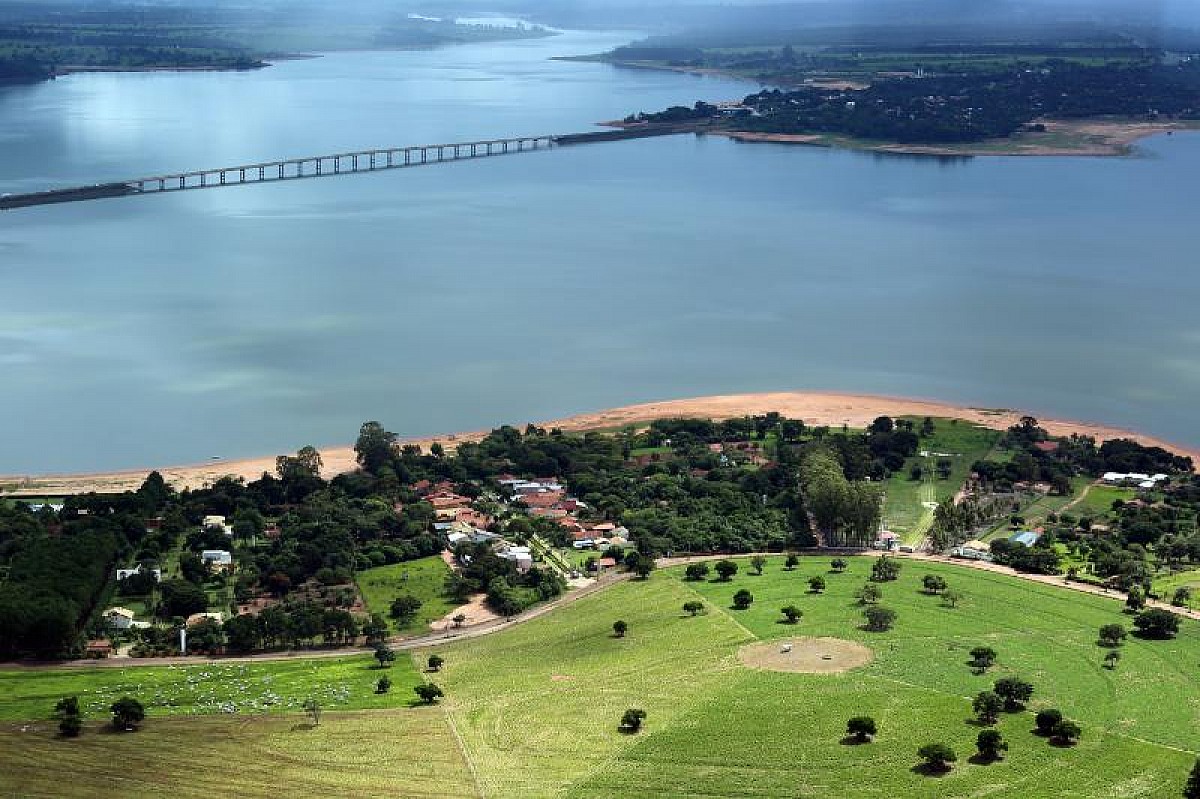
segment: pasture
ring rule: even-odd
[[[369,612],[381,614],[396,632],[418,632],[428,631],[430,622],[440,619],[460,604],[445,594],[444,584],[451,571],[439,555],[365,570],[356,574],[356,582]],[[389,616],[390,603],[401,594],[413,595],[423,603],[411,621],[401,624]]]
[[[898,612],[894,629],[879,634],[862,629],[862,609],[854,595],[870,574],[871,558],[851,558],[847,573],[830,574],[828,558],[804,558],[793,572],[774,556],[757,577],[745,558],[731,582],[685,581],[679,567],[620,584],[503,632],[438,648],[446,666],[431,678],[447,692],[439,708],[407,708],[416,669],[398,661],[389,674],[397,684],[380,702],[357,693],[326,717],[315,737],[300,736],[301,715],[211,716],[172,720],[151,703],[143,731],[126,736],[87,731],[79,741],[58,741],[46,731],[48,709],[59,694],[138,676],[109,670],[75,673],[0,672],[0,706],[6,719],[41,720],[36,734],[20,733],[12,722],[0,736],[0,788],[25,787],[21,795],[40,796],[60,762],[82,778],[112,779],[116,763],[130,757],[129,778],[116,784],[128,795],[149,795],[168,778],[216,787],[227,776],[248,796],[262,795],[281,764],[306,794],[477,795],[487,797],[833,796],[844,797],[1115,797],[1176,798],[1200,748],[1200,625],[1186,620],[1174,641],[1127,640],[1117,669],[1105,669],[1096,631],[1102,623],[1131,623],[1118,601],[956,566],[904,560],[899,580],[882,584],[882,604]],[[871,649],[871,661],[841,673],[788,673],[744,666],[738,652],[752,643],[778,644],[802,637],[841,639]],[[970,761],[978,731],[969,699],[1003,676],[1021,676],[1035,685],[1028,711],[1002,714],[997,726],[1012,746],[1003,761],[986,764]],[[1034,709],[1055,706],[1084,729],[1078,745],[1061,748],[1032,733]],[[376,675],[367,656],[297,678],[307,691],[340,675],[368,690]],[[960,757],[948,775],[932,778],[915,769],[919,744],[947,742]],[[880,731],[870,744],[844,744],[846,719],[873,715]],[[954,607],[920,589],[923,574],[938,574],[965,597]],[[968,667],[968,651],[979,644],[996,648],[999,661],[983,676]],[[627,707],[646,710],[645,726],[635,735],[618,732],[618,721]],[[798,624],[784,624],[780,608],[793,603],[804,612]],[[755,597],[747,610],[733,609],[733,594],[743,588]],[[682,603],[700,600],[707,611],[694,617],[682,611]],[[808,577],[824,576],[827,590],[810,594]],[[197,740],[193,758],[178,768],[188,740]],[[629,624],[625,638],[614,637],[612,625],[618,618]],[[421,728],[419,748],[403,742]]]

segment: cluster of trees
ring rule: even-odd
[[[493,610],[504,616],[516,615],[535,604],[558,596],[566,589],[565,584],[557,572],[547,568],[533,567],[523,574],[518,570],[514,562],[496,555],[488,544],[461,543],[454,552],[462,568],[447,578],[446,589],[448,594],[463,602],[473,594],[486,592],[486,601]]]
[[[830,546],[869,546],[874,540],[882,512],[883,491],[881,487],[872,483],[848,480],[841,462],[830,451],[814,450],[808,454],[801,466],[800,477],[806,506],[822,536],[824,544]]]

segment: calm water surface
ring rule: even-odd
[[[710,393],[813,388],[917,395],[1107,421],[1199,444],[1200,336],[1195,177],[1200,171],[1200,135],[1151,139],[1130,159],[914,159],[689,137],[605,144],[391,173],[30,209],[0,215],[0,473],[107,468],[262,454],[351,439],[362,420],[376,418],[405,435],[543,418],[637,401]],[[0,88],[0,192],[359,148],[577,131],[633,110],[744,96],[754,87],[733,81],[547,60],[550,56],[604,50],[629,36],[569,34],[555,39],[417,52],[339,54],[249,73],[81,75],[39,86]]]

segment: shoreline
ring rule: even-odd
[[[809,425],[865,427],[877,416],[930,416],[959,419],[1000,430],[1016,424],[1027,412],[1006,408],[994,409],[909,397],[817,391],[794,391],[720,395],[650,402],[580,413],[534,424],[574,432],[646,424],[656,419],[678,417],[703,417],[717,420],[776,411],[787,417],[802,419]],[[0,497],[53,496],[90,492],[111,493],[136,490],[149,472],[156,470],[177,489],[199,488],[227,475],[254,481],[264,472],[274,473],[275,455],[225,461],[87,473],[0,476]],[[1039,424],[1056,437],[1076,433],[1095,437],[1098,442],[1113,438],[1130,438],[1148,446],[1156,446],[1189,457],[1200,466],[1200,446],[1182,445],[1103,423],[1039,417]],[[319,447],[324,464],[323,476],[327,478],[356,469],[355,455],[351,445]],[[400,439],[400,444],[416,444],[426,450],[435,441],[448,445],[481,440],[489,431],[481,430]],[[515,426],[523,426],[524,422],[509,421]]]

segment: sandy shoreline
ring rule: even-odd
[[[980,408],[919,399],[873,395],[806,391],[724,395],[644,403],[538,422],[539,427],[558,427],[571,432],[644,423],[660,418],[689,416],[719,419],[777,411],[787,417],[802,419],[811,425],[864,427],[880,415],[954,417],[1001,430],[1015,424],[1025,412],[1019,410]],[[135,490],[153,467],[135,470],[82,474],[33,476],[0,476],[6,495],[35,495]],[[164,477],[178,488],[199,488],[227,474],[251,480],[274,470],[275,455],[264,457],[179,466],[157,467]],[[1094,437],[1100,441],[1111,438],[1127,438],[1189,456],[1200,465],[1200,448],[1176,444],[1105,424],[1038,417],[1043,427],[1056,436],[1077,433]],[[327,477],[355,469],[355,455],[350,445],[320,448]],[[480,440],[488,431],[475,431],[403,440],[426,448],[436,440],[449,447],[458,442]],[[525,421],[512,419],[514,426],[524,427]]]

